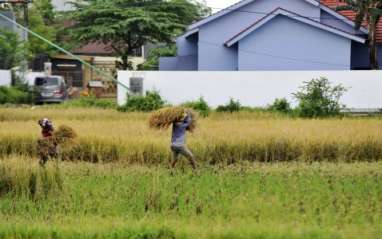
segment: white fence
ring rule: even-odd
[[[46,76],[44,72],[28,72],[25,76],[26,84],[27,82],[29,86],[33,86],[35,81],[35,78],[38,77],[42,77]]]
[[[129,87],[131,77],[143,77],[143,91],[153,90],[157,90],[165,100],[172,104],[179,104],[188,101],[198,99],[201,95],[211,106],[215,106],[227,103],[231,97],[238,100],[244,105],[262,107],[271,103],[277,98],[287,98],[292,104],[296,104],[292,94],[298,91],[304,81],[308,81],[313,78],[326,77],[334,84],[341,84],[349,89],[340,101],[350,108],[382,108],[382,71],[288,71],[248,72],[142,72],[120,71],[118,74],[118,80]],[[123,86],[118,86],[118,104],[123,105],[126,101],[127,90]]]
[[[10,86],[11,84],[11,72],[8,70],[0,70],[0,86]]]

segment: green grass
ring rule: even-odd
[[[197,173],[193,173],[185,160],[180,163],[175,171],[168,170],[170,130],[156,131],[148,127],[148,114],[136,113],[125,113],[104,109],[41,106],[20,108],[0,108],[0,239],[84,238],[137,239],[273,239],[335,239],[382,238],[382,130],[380,118],[364,118],[296,119],[265,112],[213,113],[207,118],[201,118],[196,132],[188,135],[187,142],[201,166]],[[68,149],[62,149],[64,158],[74,161],[51,162],[44,168],[39,167],[36,155],[36,141],[41,133],[36,120],[47,116],[57,125],[67,125],[74,128],[79,136],[77,143]]]
[[[52,189],[54,193],[47,197],[27,197],[10,191],[0,197],[0,238],[204,238],[380,238],[382,231],[382,163],[362,163],[346,164],[314,163],[242,164],[227,168],[211,167],[204,168],[195,173],[189,170],[184,161],[176,171],[171,171],[163,167],[146,167],[115,164],[59,163],[58,168],[53,162],[44,170],[36,168],[36,160],[14,158],[3,159],[0,164],[0,168],[14,169],[20,171],[20,168],[35,169],[38,177],[42,174],[59,175],[45,180],[56,183],[58,177],[62,182],[62,190]],[[14,181],[20,178],[19,186],[29,182],[18,175]]]

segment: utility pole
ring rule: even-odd
[[[30,1],[26,0],[23,5],[24,11],[24,23],[25,27],[29,29],[29,16],[28,5]]]

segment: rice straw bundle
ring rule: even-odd
[[[54,137],[48,137],[46,138],[42,138],[37,141],[37,147],[38,153],[40,156],[51,157],[55,156],[56,152],[56,147],[57,145],[55,141]]]
[[[76,139],[77,135],[75,131],[70,127],[65,125],[61,125],[53,134],[53,137],[57,144],[61,144],[71,142],[75,137]]]
[[[73,145],[73,141],[77,136],[77,135],[74,130],[70,127],[69,126],[61,125],[55,132],[54,130],[53,136],[39,139],[37,142],[37,151],[41,158],[42,157],[46,157],[44,158],[53,157],[57,157],[57,145],[69,147],[72,143]]]
[[[196,115],[196,113],[190,109],[182,107],[168,107],[159,110],[155,112],[151,115],[149,120],[149,124],[151,128],[160,129],[165,129],[167,128],[175,122],[183,121],[184,117],[185,112],[186,113],[190,114],[192,119],[191,123],[187,129],[189,131],[193,132],[196,127],[197,120]]]

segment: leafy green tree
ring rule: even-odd
[[[118,67],[121,69],[128,69],[129,65],[129,56],[133,55],[135,50],[147,43],[172,43],[175,36],[183,31],[188,24],[208,14],[209,9],[202,4],[188,0],[110,0],[106,1],[102,0],[83,0],[78,2],[74,3],[76,10],[71,12],[70,18],[76,22],[72,27],[71,34],[76,40],[84,44],[92,42],[101,42],[110,46],[122,60]]]
[[[356,13],[355,24],[355,29],[359,30],[365,20],[366,20],[367,24],[367,28],[369,29],[368,39],[370,59],[371,69],[379,69],[378,62],[378,51],[376,39],[377,31],[377,25],[379,21],[382,14],[382,0],[343,0],[347,4],[336,8],[337,11],[350,10],[354,11]]]
[[[12,31],[6,30],[2,28],[0,28],[0,69],[10,69],[20,65],[23,60],[25,60],[25,59],[27,55],[27,51],[25,43],[20,39],[18,34]]]
[[[56,40],[57,30],[56,15],[51,0],[34,0],[29,8],[29,29],[38,34],[49,40],[54,42]],[[32,54],[32,57],[41,54],[45,54],[52,55],[56,52],[55,49],[48,44],[33,36],[29,34],[28,41],[28,45],[29,49]],[[17,17],[17,21],[24,24],[24,14],[23,10],[22,5],[14,5],[13,10]]]
[[[234,112],[238,112],[243,109],[242,108],[241,104],[239,100],[235,100],[232,98],[230,98],[230,101],[225,105],[219,105],[216,109],[217,112],[228,112],[232,113]]]
[[[275,99],[275,100],[268,108],[268,110],[276,112],[284,113],[288,113],[292,111],[290,104],[286,98],[277,98],[279,99]]]
[[[190,101],[183,104],[182,105],[182,106],[196,110],[202,117],[208,117],[211,111],[211,109],[207,102],[205,101],[203,97],[201,97],[195,101]]]
[[[175,56],[177,48],[174,44],[172,44],[168,46],[154,48],[149,51],[148,56],[146,60],[143,64],[139,65],[138,68],[140,70],[158,70],[159,68],[159,58],[162,57],[168,57]]]
[[[38,10],[43,20],[46,25],[55,24],[56,22],[56,12],[55,14],[53,3],[52,5],[52,0],[35,0],[33,3],[35,8]]]
[[[35,0],[32,5],[30,9],[29,20],[29,25],[31,30],[37,33],[47,39],[54,42],[55,41],[57,32],[55,24],[55,15],[51,1],[52,0]],[[33,55],[44,54],[52,55],[57,51],[53,47],[37,38],[30,35],[28,42],[29,48]]]
[[[343,107],[339,102],[340,99],[347,90],[346,88],[341,85],[332,86],[327,78],[322,77],[318,79],[312,79],[311,81],[305,82],[300,91],[294,94],[294,96],[299,102],[297,110],[298,115],[302,117],[307,117],[311,118],[320,117],[334,116],[340,114],[341,107]]]

